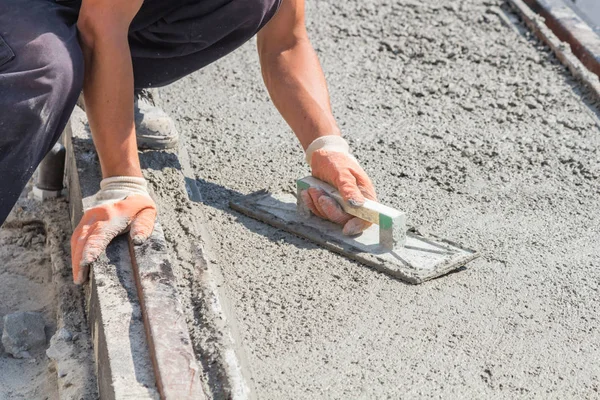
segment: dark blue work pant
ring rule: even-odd
[[[82,88],[84,64],[76,27],[81,0],[0,0],[0,225],[4,222],[25,185],[42,159],[57,141],[67,122]],[[146,0],[130,26],[129,39],[134,71],[135,88],[163,86],[199,69],[231,52],[257,33],[275,13],[281,0]]]

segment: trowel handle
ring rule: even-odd
[[[379,225],[379,237],[380,245],[385,248],[390,250],[397,246],[403,246],[406,241],[406,214],[395,209],[367,199],[363,205],[357,207],[345,202],[337,190],[330,185],[311,176],[297,180],[297,188],[298,192],[297,201],[299,212],[308,215],[309,211],[304,204],[299,193],[312,187],[321,189],[337,201],[345,212],[352,215],[370,222]]]

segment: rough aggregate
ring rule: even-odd
[[[483,256],[461,271],[418,286],[407,285],[306,242],[233,212],[226,206],[231,198],[263,188],[279,191],[291,190],[295,178],[309,174],[298,143],[269,100],[261,81],[253,40],[232,55],[164,89],[165,108],[172,114],[187,142],[187,150],[204,202],[188,204],[175,199],[169,211],[200,215],[210,232],[237,320],[259,398],[488,398],[597,397],[599,389],[600,336],[598,330],[600,272],[600,133],[598,115],[583,89],[540,42],[529,35],[517,20],[516,27],[507,27],[495,12],[506,6],[500,1],[375,0],[323,1],[307,2],[308,29],[327,76],[335,115],[355,154],[374,181],[381,202],[408,211],[410,224],[482,251]],[[178,271],[183,292],[193,292],[186,284],[191,271]],[[189,252],[180,232],[171,245]],[[190,311],[190,325],[202,325],[201,316]],[[164,222],[166,235],[177,233]],[[157,189],[167,204],[168,192]]]

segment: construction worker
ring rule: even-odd
[[[337,187],[344,199],[356,205],[362,204],[365,198],[376,199],[372,183],[350,152],[333,117],[324,75],[306,33],[303,0],[200,0],[192,1],[126,0],[0,0],[0,175],[2,182],[0,193],[0,224],[4,221],[36,167],[58,139],[83,89],[85,107],[104,178],[93,206],[86,210],[72,237],[71,244],[74,281],[80,284],[87,279],[89,265],[99,256],[114,237],[128,230],[134,243],[142,242],[151,234],[156,216],[155,204],[148,194],[138,159],[137,147],[167,148],[176,145],[177,135],[173,122],[150,97],[144,96],[140,90],[169,84],[228,54],[256,34],[264,82],[275,105],[296,135],[306,152],[306,158],[314,176]],[[311,189],[302,193],[302,199],[315,215],[344,225],[343,231],[350,236],[368,228],[368,223],[344,213],[336,202],[319,190]]]

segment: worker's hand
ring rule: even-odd
[[[106,248],[113,238],[129,230],[131,238],[135,244],[139,244],[148,238],[152,232],[157,213],[155,203],[150,197],[146,189],[146,182],[143,178],[133,177],[113,177],[105,179],[101,182],[101,190],[96,194],[94,206],[86,210],[79,224],[73,233],[71,240],[72,263],[73,279],[76,284],[82,284],[88,279],[89,267],[100,255]]]
[[[306,159],[311,167],[313,176],[337,188],[343,199],[352,205],[357,206],[364,204],[365,198],[376,201],[375,190],[371,181],[365,172],[360,166],[355,158],[350,154],[347,142],[339,136],[325,136],[317,139],[310,144],[306,151]],[[343,234],[348,235],[357,235],[369,227],[371,223],[344,212],[339,204],[322,190],[315,188],[311,188],[301,192],[301,197],[305,204],[315,215],[343,226]]]

